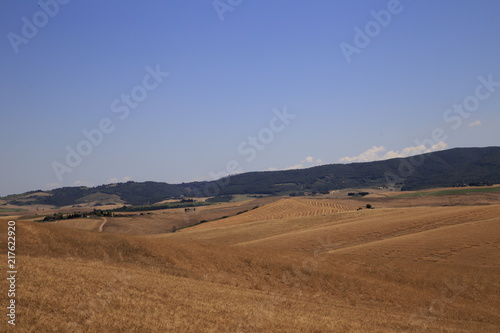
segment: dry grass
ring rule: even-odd
[[[102,224],[103,220],[99,218],[78,218],[76,219],[63,220],[54,222],[52,223],[54,224],[65,227],[85,230],[93,231],[97,231],[99,230],[99,226]]]
[[[181,232],[157,235],[132,236],[80,230],[52,223],[43,224],[18,221],[18,323],[16,330],[22,332],[347,332],[500,332],[500,235],[500,205],[445,207],[409,207],[351,211],[348,200],[342,204],[328,200],[292,199],[279,201],[231,218],[207,223]],[[243,207],[229,205],[220,207],[235,212]],[[214,216],[220,213],[216,207],[207,207]],[[6,248],[6,239],[2,238],[0,246]],[[136,223],[145,223],[138,215]],[[0,227],[6,229],[5,218]],[[5,281],[0,286],[6,290]]]
[[[248,212],[209,224],[202,224],[190,229],[195,229],[199,230],[206,229],[210,229],[216,226],[225,226],[258,221],[280,220],[298,217],[306,217],[330,215],[336,213],[343,212],[356,211],[356,206],[340,204],[332,200],[326,200],[316,199],[316,200],[300,198],[285,198],[268,204]]]
[[[222,218],[228,216],[233,216],[246,210],[250,210],[255,207],[261,205],[265,205],[279,199],[274,197],[272,198],[266,198],[251,200],[243,202],[218,204],[216,205],[196,207],[195,211],[186,212],[184,208],[159,210],[152,211],[151,214],[143,213],[144,215],[136,213],[134,217],[109,218],[103,231],[110,233],[116,233],[132,235],[151,235],[156,234],[169,233],[176,229],[182,228],[200,223],[202,221],[210,221]]]

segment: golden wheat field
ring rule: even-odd
[[[15,327],[8,326],[4,315],[1,331],[16,332],[500,332],[500,199],[498,195],[485,198],[479,194],[466,197],[412,198],[364,198],[357,200],[326,198],[266,198],[199,208],[195,214],[174,210],[127,218],[83,219],[53,223],[38,223],[20,216],[1,217],[2,236],[7,231],[7,221],[16,220],[17,310]],[[171,225],[184,226],[201,219],[210,221],[172,233]],[[375,209],[361,209],[367,201],[373,203]],[[7,249],[7,238],[1,237],[0,247]],[[0,287],[7,292],[8,286],[5,279]],[[6,262],[6,250],[2,250],[2,262]]]

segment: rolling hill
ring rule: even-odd
[[[93,201],[101,204],[112,203],[116,204],[149,205],[170,198],[182,196],[201,197],[241,194],[300,195],[306,192],[328,193],[328,191],[349,188],[387,187],[402,191],[439,187],[455,186],[459,184],[480,183],[500,183],[500,147],[487,147],[485,148],[457,148],[405,158],[398,158],[380,161],[361,163],[323,165],[306,169],[260,172],[250,172],[231,176],[222,180],[176,184],[170,184],[150,181],[141,183],[131,181],[124,183],[103,185],[91,188],[85,187],[67,187],[46,191],[35,191],[0,198],[6,204],[17,206],[34,204],[60,207]]]
[[[89,222],[89,230],[82,230],[80,225],[53,223],[34,223],[20,216],[0,217],[4,229],[8,220],[15,219],[18,240],[18,321],[15,329],[6,328],[6,332],[19,330],[26,332],[308,332],[498,332],[500,328],[500,267],[498,226],[500,222],[499,193],[472,193],[461,206],[446,206],[454,201],[454,195],[378,198],[377,209],[352,210],[364,198],[344,199],[283,198],[275,200],[261,199],[261,206],[228,218],[214,221],[173,233],[134,236],[97,231],[98,220]],[[254,204],[241,202],[202,208],[206,210],[230,209],[234,212]],[[488,205],[477,205],[486,195],[493,197]],[[441,205],[428,207],[429,199],[441,201]],[[2,237],[0,246],[7,248],[7,237]],[[145,222],[137,215],[135,222],[140,225]],[[401,202],[410,203],[417,206],[401,206]]]

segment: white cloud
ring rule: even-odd
[[[78,186],[93,187],[94,185],[90,183],[85,181],[78,180],[76,181],[71,185],[74,186]]]
[[[477,120],[477,121],[469,123],[468,126],[471,127],[480,126],[482,124],[481,121]]]
[[[91,187],[95,186],[91,183],[85,181],[79,180],[77,180],[70,185],[66,185],[62,183],[53,182],[45,184],[50,189],[60,188],[66,186],[82,186]]]
[[[357,156],[349,157],[344,157],[340,159],[340,162],[345,163],[360,162],[364,162],[376,160],[381,159],[379,156],[379,153],[384,151],[387,149],[383,146],[373,146],[373,147],[369,149]],[[392,153],[394,152],[390,152],[388,153]]]
[[[284,170],[291,170],[300,169],[304,168],[304,165],[302,163],[298,163],[300,164],[293,165],[285,168]]]
[[[198,182],[209,181],[214,180],[207,176],[198,176],[200,177],[195,177],[191,179],[190,179],[187,181],[188,183],[193,182]]]
[[[46,185],[49,189],[53,189],[63,187],[64,185],[60,183],[54,182],[50,183],[47,183]]]
[[[298,169],[307,168],[319,165],[323,163],[322,159],[316,159],[312,156],[307,157],[296,164],[285,168],[282,170],[291,170]],[[279,169],[272,167],[267,170],[269,171],[275,171]]]
[[[435,144],[428,148],[424,145],[407,147],[399,151],[393,151],[393,150],[386,152],[386,147],[382,146],[375,146],[360,154],[360,155],[349,157],[349,156],[341,158],[339,161],[342,163],[365,162],[390,159],[393,158],[402,158],[411,156],[421,154],[442,150],[447,148],[449,146],[444,142],[442,141]]]
[[[128,176],[126,176],[121,179],[114,177],[107,180],[106,183],[113,183],[126,182],[132,180],[132,177]]]

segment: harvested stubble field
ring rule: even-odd
[[[441,206],[427,206],[428,198],[414,197],[408,207],[401,203],[409,198],[377,198],[376,209],[356,211],[368,199],[348,200],[299,198],[263,201],[258,208],[236,215],[242,207],[231,208],[232,203],[205,209],[231,209],[230,217],[202,224],[173,233],[134,235],[111,233],[104,227],[104,232],[83,230],[54,223],[41,224],[17,219],[18,315],[16,328],[6,330],[24,332],[403,332],[500,332],[500,197],[486,199],[472,195],[458,206],[446,206],[446,197],[440,197]],[[5,231],[7,221],[16,217],[1,219]],[[132,217],[124,227],[129,234]],[[7,240],[3,237],[0,246],[5,249]],[[114,231],[119,232],[120,224],[115,221]],[[255,201],[242,208],[255,207]],[[1,288],[8,290],[5,280]]]

